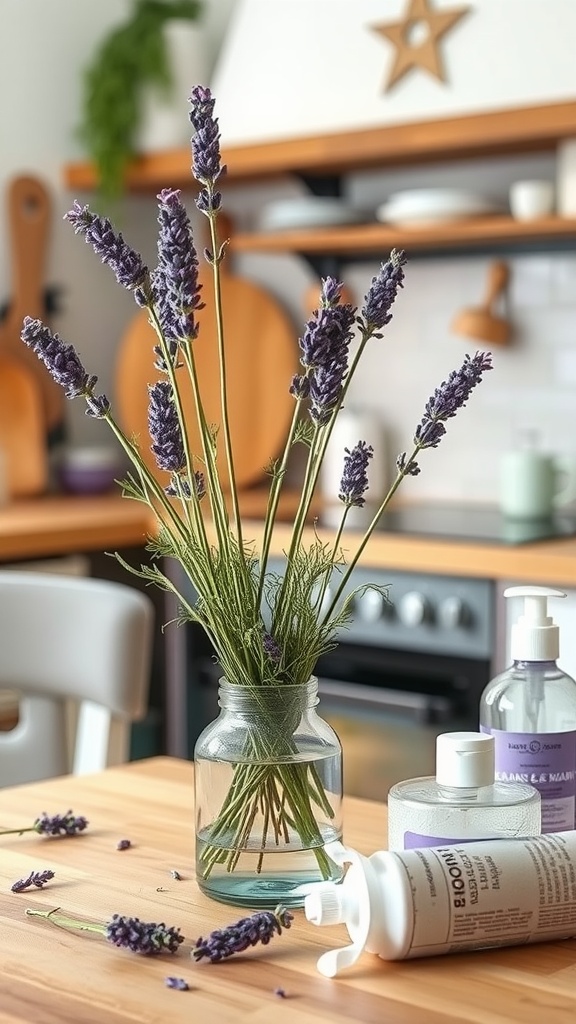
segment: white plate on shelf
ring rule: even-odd
[[[398,224],[421,224],[460,219],[503,212],[503,207],[498,205],[495,201],[477,193],[466,190],[447,188],[405,190],[393,194],[376,211],[376,217],[380,221]]]
[[[367,220],[366,213],[352,207],[343,200],[335,197],[311,196],[299,198],[275,201],[264,207],[259,216],[257,226],[261,231],[271,231],[304,227],[316,227],[359,223]]]

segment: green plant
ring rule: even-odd
[[[297,692],[307,685],[319,656],[336,646],[339,632],[349,619],[356,591],[345,596],[346,586],[380,518],[404,478],[419,474],[419,455],[438,446],[447,430],[445,424],[459,412],[491,366],[490,353],[476,352],[435,389],[416,428],[410,449],[398,455],[396,477],[351,555],[343,549],[343,531],[350,508],[364,506],[372,448],[362,440],[344,453],[339,495],[342,505],[341,523],[332,540],[306,536],[305,528],[329,437],[367,344],[379,342],[404,279],[405,254],[394,249],[371,283],[361,309],[341,300],[342,283],[330,277],[323,280],[318,304],[299,340],[301,370],[287,385],[294,399],[294,411],[283,454],[268,467],[271,481],[260,552],[244,533],[235,478],[228,409],[229,393],[235,382],[227,376],[220,271],[228,246],[217,234],[221,197],[220,133],[210,90],[197,85],[191,95],[193,173],[201,188],[195,204],[208,220],[211,241],[203,253],[211,269],[220,372],[221,422],[217,426],[207,420],[197,371],[196,348],[200,326],[196,313],[204,299],[191,224],[178,190],[166,188],[158,195],[158,264],[152,273],[108,220],[76,202],[66,218],[147,312],[157,336],[155,350],[158,380],[148,386],[150,444],[165,483],[152,472],[142,458],[139,440],[125,435],[114,418],[108,397],[95,391],[97,378],[87,373],[76,351],[40,321],[26,317],[21,338],[39,357],[70,399],[84,397],[88,415],[106,420],[132,463],[133,471],[122,484],[126,495],[147,505],[158,519],[158,532],[149,545],[157,558],[152,566],[130,567],[117,555],[127,569],[174,593],[181,605],[180,620],[199,622],[212,640],[224,675],[230,685],[245,688],[262,710],[262,728],[239,758],[200,860],[204,879],[218,862],[232,871],[254,828],[261,829],[251,848],[264,851],[271,838],[279,849],[296,833],[305,849],[312,849],[325,878],[330,870],[315,816],[315,807],[330,815],[332,810],[314,761],[293,762],[294,734],[300,717]],[[307,453],[306,468],[282,576],[270,569],[268,561],[289,454],[294,445],[303,445]],[[191,450],[181,390],[187,380],[192,389],[200,440],[198,450]],[[198,597],[188,599],[162,571],[163,557],[178,560]],[[218,446],[224,450],[230,489],[230,511],[217,463]]]
[[[202,0],[134,0],[131,15],[104,39],[84,75],[82,113],[79,135],[97,169],[100,195],[109,202],[121,196],[126,166],[135,154],[135,142],[141,122],[141,104],[142,88],[149,84],[168,97],[174,85],[162,26],[174,19],[195,20],[202,11]]]

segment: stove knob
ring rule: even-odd
[[[447,629],[455,629],[466,626],[470,620],[470,611],[468,607],[462,599],[456,596],[449,596],[440,603],[438,610],[438,617],[442,626]]]
[[[375,623],[386,615],[387,610],[390,606],[381,592],[370,588],[357,596],[354,604],[355,610],[360,620],[367,623]]]
[[[401,598],[398,605],[398,614],[401,621],[404,625],[411,627],[416,627],[422,625],[430,618],[431,610],[430,604],[424,595],[417,591],[411,591],[404,594]]]

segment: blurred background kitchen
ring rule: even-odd
[[[306,181],[294,175],[227,185],[224,201],[236,233],[383,221],[401,226],[410,258],[405,283],[384,338],[365,355],[349,396],[349,408],[378,434],[379,487],[391,476],[396,454],[408,447],[429,392],[479,346],[493,349],[495,368],[438,450],[422,459],[422,474],[405,482],[403,497],[424,507],[475,503],[493,512],[501,502],[502,455],[522,447],[563,459],[569,476],[576,465],[576,143],[570,138],[508,154],[482,146],[474,157],[394,162],[394,166],[358,168],[336,180],[328,173],[320,189],[338,203],[311,203]],[[224,147],[476,115],[509,109],[576,103],[576,79],[571,42],[576,32],[576,6],[572,0],[469,0],[465,5],[443,0],[204,0],[185,90],[200,80],[211,85],[216,97]],[[15,175],[35,175],[48,191],[52,205],[42,286],[52,326],[75,346],[108,395],[115,397],[119,348],[136,311],[132,300],[62,219],[75,198],[99,208],[94,189],[71,191],[66,182],[87,151],[78,138],[84,73],[99,44],[133,10],[131,0],[99,0],[99,4],[71,4],[66,0],[0,0],[0,96],[0,303],[9,308],[14,288],[12,245],[6,198]],[[497,591],[508,570],[490,572],[488,598],[447,585],[443,596],[470,608],[480,629],[472,664],[462,665],[474,645],[466,634],[450,649],[429,647],[430,624],[442,620],[434,601],[442,574],[417,579],[401,574],[396,591],[427,599],[397,618],[403,630],[428,623],[428,634],[414,649],[426,661],[431,652],[454,661],[440,682],[423,684],[422,663],[409,665],[411,699],[402,703],[389,731],[414,743],[414,722],[426,725],[426,770],[436,724],[472,723],[477,693],[495,667]],[[234,271],[264,288],[288,313],[297,340],[318,273],[337,272],[359,303],[386,250],[309,260],[293,252],[235,252]],[[154,266],[156,230],[154,187],[124,193],[117,209],[123,234]],[[85,417],[82,403],[65,403],[64,429],[51,449],[54,464],[68,448],[111,446],[107,425]],[[450,247],[442,239],[441,223],[484,217],[539,222],[544,226],[520,239],[512,231],[473,233]],[[187,91],[174,97],[169,138],[166,119],[158,118],[159,136],[143,126],[142,151],[188,146]],[[576,532],[576,514],[567,500],[562,521],[544,514],[547,525],[536,534],[503,537],[499,517],[477,525],[478,540],[505,544]],[[477,310],[496,321],[496,337],[472,337],[462,325],[462,315]],[[368,688],[387,671],[381,661],[360,669],[355,652],[347,671],[360,674]],[[410,230],[426,225],[438,230],[438,243],[409,247]],[[373,770],[360,767],[349,787],[376,796],[393,778],[379,776],[376,792],[368,792],[366,777]],[[356,730],[347,702],[334,697],[334,715],[343,729]],[[471,685],[474,697],[465,705],[444,700],[457,675],[461,691]],[[464,564],[447,574],[476,584],[476,573]],[[362,631],[349,642],[376,649],[373,633]],[[166,722],[160,721],[152,743],[166,747]],[[576,672],[576,645],[561,662],[568,671]],[[452,530],[475,540],[470,519]],[[538,183],[526,196],[511,187],[525,181]],[[561,613],[573,622],[575,590]],[[194,721],[183,741],[189,754],[198,717]],[[365,743],[367,726],[359,709],[360,738]],[[547,583],[567,586],[552,569]],[[375,731],[375,757],[386,743]],[[201,229],[190,192],[189,214]],[[558,228],[558,218],[573,222],[573,229]],[[393,775],[404,778],[405,766],[396,765]],[[436,531],[450,537],[450,523]]]

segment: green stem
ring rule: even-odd
[[[97,933],[105,936],[107,931],[107,926],[103,924],[97,924],[77,920],[58,913],[59,907],[51,911],[43,911],[27,908],[25,912],[27,916],[38,916],[49,920],[57,926],[67,928]]]
[[[351,575],[369,540],[388,504],[406,475],[406,469],[399,471],[394,481],[371,521],[360,543],[341,578],[341,580],[330,605],[322,621],[322,625],[328,623],[349,580]],[[406,463],[406,468],[415,459],[421,449],[421,445],[416,445]]]

